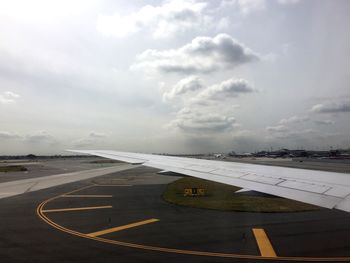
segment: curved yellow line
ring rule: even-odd
[[[350,257],[290,257],[286,256],[268,257],[259,256],[253,255],[249,255],[226,253],[207,252],[203,251],[186,250],[170,248],[153,246],[139,244],[120,241],[107,239],[98,237],[93,237],[86,234],[69,229],[62,226],[56,223],[50,219],[45,215],[43,211],[43,207],[48,203],[58,198],[62,195],[59,195],[48,199],[39,204],[36,210],[37,215],[45,222],[50,225],[54,228],[61,231],[83,238],[125,247],[134,248],[153,251],[189,255],[204,256],[215,257],[228,258],[245,259],[264,260],[295,261],[318,262],[336,262],[345,261],[350,262]],[[91,185],[70,192],[65,194],[68,194],[82,190],[88,188],[95,186]]]

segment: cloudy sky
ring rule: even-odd
[[[43,0],[22,1],[14,0],[10,1],[0,0],[0,154],[39,154],[60,153],[67,148],[92,149],[107,149],[150,152],[187,153],[224,152],[230,151],[243,152],[284,147],[298,149],[306,148],[325,149],[350,146],[350,15],[350,1],[254,0],[219,0],[215,1],[175,0],[164,1],[68,0],[49,1]]]

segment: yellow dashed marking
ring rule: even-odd
[[[73,197],[82,198],[110,198],[114,196],[110,195],[63,195],[60,197],[72,198],[70,197],[75,198]]]
[[[124,184],[94,184],[94,186],[105,187],[130,187],[134,185]]]
[[[152,223],[159,221],[159,219],[150,219],[146,220],[129,224],[112,228],[107,229],[95,232],[86,235],[92,237],[96,237],[107,234],[123,230],[139,226],[147,224]]]
[[[260,229],[254,228],[252,230],[256,239],[260,252],[262,257],[277,257],[277,256],[270,242],[268,237],[265,232],[264,229]]]
[[[45,213],[52,212],[60,212],[75,211],[90,210],[99,209],[103,209],[112,208],[112,206],[98,206],[94,207],[85,207],[71,208],[55,209],[51,209],[43,210],[41,211]]]

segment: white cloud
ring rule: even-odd
[[[341,113],[350,112],[350,101],[344,101],[342,102],[328,102],[314,105],[311,110],[312,112],[321,113]]]
[[[161,51],[149,49],[137,56],[137,63],[131,66],[131,69],[141,69],[149,73],[159,72],[162,73],[179,73],[186,74],[215,72],[215,71],[232,69],[243,64],[259,60],[259,55],[227,34],[219,34],[214,37],[196,37],[189,43],[177,49],[172,49]]]
[[[104,141],[102,140],[108,136],[105,133],[101,132],[99,132],[91,131],[88,135],[84,137],[77,140],[73,141],[73,145],[76,147],[81,148],[88,147],[92,147],[96,146],[100,143]]]
[[[265,9],[266,5],[266,1],[264,0],[224,0],[221,2],[221,6],[222,8],[231,7],[231,6],[239,10],[243,15],[247,15],[255,11],[260,11]]]
[[[232,7],[236,9],[245,16],[254,12],[265,10],[267,5],[268,1],[264,0],[223,0],[221,3],[221,8]],[[301,1],[299,0],[276,0],[278,4],[284,5],[291,4],[295,4]]]
[[[19,135],[16,133],[4,131],[0,131],[0,139],[14,139],[22,141],[22,142],[35,143],[37,144],[46,143],[50,144],[57,143],[57,141],[55,137],[47,132],[48,131],[41,131],[31,132],[23,135]]]
[[[75,147],[80,148],[94,146],[95,142],[95,140],[91,138],[83,138],[76,140],[72,142],[74,146]]]
[[[244,129],[242,130],[238,130],[233,133],[233,137],[235,138],[248,137],[252,137],[257,135],[253,132],[254,131]],[[236,125],[237,124],[233,125],[236,126]],[[240,125],[239,127],[241,127]]]
[[[1,94],[0,95],[0,104],[5,104],[14,103],[20,96],[17,94],[13,92],[10,91],[6,91]]]
[[[312,136],[316,134],[316,132],[314,130],[310,129],[296,130],[292,130],[289,128],[283,125],[279,125],[275,126],[270,126],[266,127],[266,129],[270,134],[273,137],[271,138],[282,139],[296,139],[305,138],[311,135]]]
[[[135,12],[127,15],[123,15],[115,14],[111,16],[105,15],[99,15],[97,23],[97,30],[102,33],[108,36],[125,37],[145,29],[149,29],[155,38],[162,38],[170,36],[180,32],[185,32],[191,30],[201,29],[210,26],[211,17],[205,14],[204,11],[207,6],[207,4],[203,2],[198,2],[190,0],[172,0],[170,1],[164,1],[162,5],[157,6],[147,5]]]
[[[314,121],[316,124],[323,125],[333,125],[334,123],[334,121],[330,120],[316,120]]]
[[[14,98],[15,99],[21,97],[19,95],[15,93],[10,91],[6,91],[5,93],[4,91],[4,95],[8,97],[9,98]]]
[[[251,93],[256,91],[246,80],[242,79],[236,79],[232,78],[213,85],[208,87],[204,85],[202,80],[196,76],[191,76],[181,80],[173,86],[171,90],[167,91],[163,90],[163,101],[168,102],[172,101],[176,98],[181,98],[181,102],[185,101],[187,105],[199,105],[208,106],[215,102],[219,100],[221,101],[230,99],[238,97],[240,94]],[[240,106],[236,104],[232,104],[231,107],[234,108],[239,108]],[[197,91],[201,91],[196,94],[194,93]],[[184,96],[188,94],[192,96]]]
[[[64,0],[56,1],[56,0],[48,2],[44,0],[34,0],[29,2],[21,0],[14,0],[12,1],[1,1],[0,16],[10,17],[16,19],[20,21],[39,22],[45,21],[46,22],[50,22],[55,19],[65,17],[65,18],[70,15],[74,15],[75,16],[80,15],[94,5],[94,1],[76,0],[77,1]]]
[[[21,138],[20,136],[14,133],[9,132],[5,131],[0,131],[0,139],[17,139]]]
[[[105,133],[100,132],[96,132],[92,131],[91,133],[90,131],[89,137],[96,138],[103,138],[107,137]]]
[[[239,94],[247,93],[251,93],[255,91],[247,81],[243,79],[236,79],[233,78],[226,80],[218,84],[213,85],[204,90],[200,93],[193,99],[196,101],[219,100],[223,100],[239,96]]]
[[[163,100],[165,101],[169,101],[179,96],[184,94],[202,89],[204,86],[201,79],[199,77],[195,76],[189,76],[189,77],[182,79],[177,83],[173,86],[171,90],[163,94]]]
[[[224,30],[228,29],[230,25],[230,21],[229,17],[224,17],[220,19],[216,26],[216,29],[219,30]]]
[[[50,134],[46,131],[36,131],[38,132],[31,133],[27,135],[24,137],[25,141],[32,143],[47,143],[52,144],[57,142],[55,138]]]
[[[254,90],[248,83],[248,82],[242,79],[229,79],[220,83],[205,88],[201,81],[195,77],[191,77],[181,80],[169,93],[165,93],[166,97],[173,98],[177,96],[181,99],[170,101],[182,109],[176,113],[175,119],[170,122],[166,127],[178,130],[185,133],[199,133],[203,135],[213,136],[214,134],[228,132],[239,129],[242,124],[237,123],[233,115],[233,111],[241,106],[231,103],[230,99],[235,98],[240,94],[253,92]],[[185,96],[185,94],[189,92],[190,96]],[[226,103],[217,103],[218,101],[224,102]],[[198,90],[197,94],[192,94]]]
[[[227,131],[232,130],[236,121],[234,117],[230,116],[224,116],[220,114],[212,113],[206,114],[198,111],[185,108],[177,113],[177,118],[170,123],[168,127],[172,128],[176,128],[184,132],[191,133],[202,133],[206,134],[211,133],[219,133]]]
[[[248,14],[254,11],[257,11],[265,9],[265,4],[266,6],[265,0],[238,0],[236,1],[240,9],[243,14]]]
[[[295,4],[301,1],[299,0],[277,0],[278,3],[283,4]]]
[[[311,136],[314,136],[318,133],[312,129],[305,129],[303,130],[291,131],[278,134],[277,134],[276,138],[285,139],[290,139],[303,138],[307,138]]]
[[[270,126],[266,127],[266,130],[273,133],[283,133],[289,131],[289,130],[286,126],[282,125],[279,125],[275,126]]]
[[[7,104],[12,103],[15,101],[13,99],[9,99],[4,96],[0,94],[0,103],[3,104]]]
[[[306,122],[310,120],[311,119],[307,116],[300,116],[302,117],[297,116],[293,116],[291,117],[282,119],[278,122],[281,124],[285,124],[298,123]]]

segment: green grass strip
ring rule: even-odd
[[[216,210],[231,211],[258,212],[294,212],[318,210],[319,207],[283,198],[273,196],[261,195],[249,195],[246,193],[234,193],[241,188],[191,177],[186,177],[170,183],[163,194],[163,199],[168,202],[179,205],[197,208],[212,209]],[[205,196],[189,197],[191,196],[184,196],[184,188],[201,188],[205,189]]]

